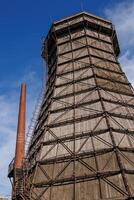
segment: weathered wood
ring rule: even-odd
[[[133,199],[134,189],[133,190],[134,178],[134,135],[134,105],[134,92],[125,75],[122,71],[117,58],[119,52],[119,48],[115,30],[114,30],[111,22],[83,12],[55,23],[54,23],[45,41],[45,47],[42,54],[46,59],[48,66],[48,78],[47,87],[36,129],[29,150],[29,161],[31,165],[30,177],[32,176],[31,182],[30,195],[31,200],[46,199],[57,200],[61,199],[66,200],[106,200],[115,199],[113,200]]]

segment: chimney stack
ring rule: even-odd
[[[15,169],[22,169],[23,165],[23,161],[25,156],[25,123],[26,107],[26,84],[24,83],[22,84],[21,84],[20,101],[19,109],[18,120],[17,135],[16,142],[15,159],[14,165]]]

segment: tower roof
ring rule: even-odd
[[[87,12],[85,11],[81,11],[83,12],[79,12],[75,14],[68,17],[64,17],[63,19],[54,21],[54,23],[55,25],[63,22],[69,20],[76,18],[82,15],[84,15],[88,17],[102,21],[108,23],[109,24],[113,23],[111,21],[103,18]]]
[[[97,16],[84,11],[83,11],[62,19],[57,21],[54,21],[44,41],[44,44],[42,53],[42,57],[46,58],[47,52],[48,41],[52,41],[50,43],[52,44],[53,43],[53,39],[56,35],[56,37],[60,37],[60,35],[65,35],[69,30],[71,27],[71,31],[75,31],[76,29],[80,29],[84,26],[89,29],[91,30],[91,29],[97,32],[99,32],[105,35],[107,35],[111,37],[113,41],[114,51],[115,49],[116,56],[118,56],[120,52],[120,50],[117,37],[116,32],[113,25],[111,21],[107,20]]]

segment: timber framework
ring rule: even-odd
[[[48,71],[48,76],[45,93],[42,100],[38,118],[31,137],[26,156],[23,163],[23,182],[20,182],[21,186],[20,196],[13,198],[36,200],[106,200],[130,200],[134,199],[134,91],[119,63],[118,58],[120,51],[117,37],[115,29],[111,22],[86,12],[82,12],[53,23],[47,36],[44,41],[43,46],[42,57],[46,60]],[[8,176],[13,177],[12,169]]]

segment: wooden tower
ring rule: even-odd
[[[85,12],[82,12],[54,23],[53,24],[44,42],[42,57],[46,59],[48,70],[48,76],[45,95],[43,101],[37,124],[29,146],[27,158],[30,164],[29,177],[30,182],[29,187],[31,200],[107,200],[127,200],[134,199],[134,91],[121,68],[118,59],[120,51],[115,30],[111,22],[101,18]]]

